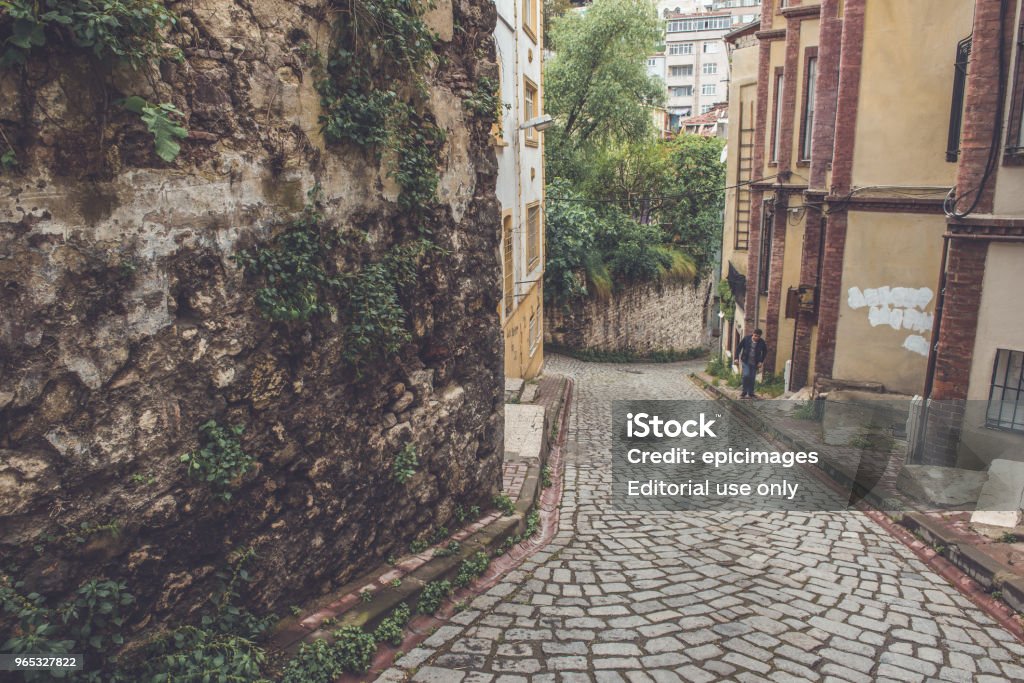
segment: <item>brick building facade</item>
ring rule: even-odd
[[[754,111],[750,172],[744,177],[741,163],[730,164],[728,185],[746,185],[727,196],[722,274],[743,272],[744,300],[725,346],[728,351],[749,328],[762,327],[771,346],[766,372],[787,372],[791,390],[811,385],[868,387],[891,394],[921,395],[944,402],[927,420],[946,447],[935,440],[918,455],[926,463],[979,465],[980,453],[1024,430],[1024,394],[1020,367],[1024,362],[1024,309],[1009,296],[1013,277],[1024,264],[1024,62],[1019,45],[1022,35],[1021,0],[905,0],[764,1],[754,46],[747,31],[735,31],[726,38],[734,62],[756,53],[756,90],[739,78],[730,88],[730,122]],[[744,154],[740,131],[731,132],[730,154]]]

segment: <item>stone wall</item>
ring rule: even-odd
[[[631,352],[641,354],[659,351],[684,351],[706,345],[710,339],[706,324],[712,284],[710,280],[692,283],[668,282],[634,285],[616,292],[607,300],[585,299],[566,306],[555,304],[545,305],[545,342],[576,350]]]
[[[184,61],[101,73],[57,48],[0,80],[0,126],[18,151],[19,168],[0,176],[0,555],[33,590],[58,598],[90,577],[125,579],[148,626],[193,614],[216,587],[216,576],[235,548],[252,547],[250,608],[279,611],[339,584],[407,547],[410,540],[450,521],[456,505],[488,504],[501,483],[503,362],[497,309],[499,213],[494,196],[496,166],[485,117],[471,117],[461,103],[483,75],[497,76],[490,37],[496,17],[490,1],[439,2],[430,19],[441,36],[438,65],[428,75],[427,112],[447,134],[439,163],[441,174],[431,240],[439,247],[420,263],[416,284],[401,294],[413,340],[386,360],[357,368],[343,360],[344,336],[330,315],[305,323],[273,323],[262,317],[253,300],[257,286],[230,257],[266,241],[301,210],[308,190],[319,183],[329,222],[357,233],[364,263],[417,236],[416,227],[395,208],[396,185],[387,175],[387,160],[353,146],[325,146],[319,131],[320,102],[303,52],[309,44],[327,50],[329,6],[303,0],[197,0],[170,5],[182,19],[166,39],[184,52]],[[234,483],[229,503],[189,476],[179,458],[200,445],[199,426],[211,419],[245,426],[241,446],[257,458],[256,468]],[[179,158],[161,162],[139,117],[111,104],[129,93],[178,106],[190,129]],[[394,480],[389,469],[393,455],[410,442],[418,447],[418,472],[404,485]],[[339,253],[338,270],[357,267]]]

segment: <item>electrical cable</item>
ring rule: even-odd
[[[943,209],[946,217],[962,219],[973,213],[985,192],[985,187],[997,164],[1002,133],[1002,119],[1004,111],[1007,72],[1005,54],[1006,31],[1004,26],[1007,9],[1007,0],[1001,0],[1000,5],[998,54],[999,58],[999,71],[997,91],[997,103],[988,158],[983,175],[977,187],[970,190],[966,193],[975,192],[974,199],[968,209],[963,212],[957,211],[956,187],[951,188],[943,202]]]
[[[682,195],[667,195],[648,197],[643,198],[648,201],[661,201],[677,199],[684,199],[693,196],[698,196],[712,194],[717,194],[727,190],[741,187],[776,178],[777,174],[743,182],[733,185],[695,193]],[[630,196],[620,199],[611,199],[559,197],[547,196],[546,201],[580,202],[601,203],[610,203],[621,204],[630,201]]]

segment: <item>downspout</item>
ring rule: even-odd
[[[923,438],[926,431],[930,398],[933,389],[935,370],[937,362],[937,349],[939,341],[946,286],[948,257],[951,235],[943,234],[943,247],[940,268],[940,277],[934,318],[926,372],[921,414],[917,424],[916,445],[912,458],[913,463],[920,463],[923,455]]]

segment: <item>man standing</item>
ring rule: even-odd
[[[742,388],[741,399],[752,399],[756,398],[754,391],[756,376],[762,366],[768,351],[767,344],[762,338],[762,329],[756,328],[752,335],[745,336],[741,341],[737,349],[737,355],[741,365],[742,377]]]

